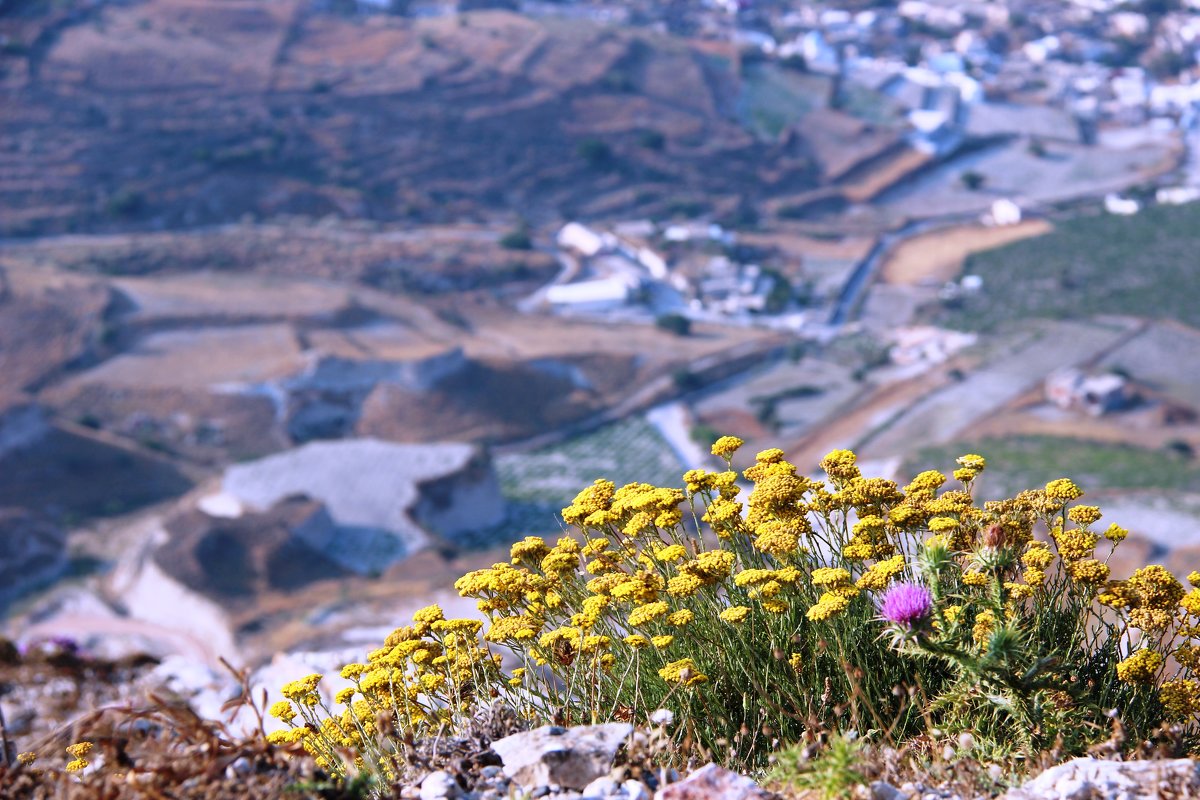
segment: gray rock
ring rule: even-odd
[[[909,795],[900,789],[884,781],[875,781],[870,784],[870,797],[874,800],[907,800]]]
[[[1117,762],[1088,758],[1078,758],[1047,770],[1004,796],[1009,800],[1118,800],[1166,796],[1193,796],[1200,788],[1200,771],[1196,762],[1189,759]]]
[[[240,777],[244,777],[253,772],[253,765],[250,760],[243,756],[231,762],[226,768],[225,774],[227,779],[233,780]]]
[[[677,782],[660,789],[655,795],[655,800],[770,800],[774,795],[758,786],[752,779],[710,763]]]
[[[610,723],[605,725],[585,726],[565,729],[548,726],[517,734],[492,742],[492,748],[502,759],[506,775],[523,786],[543,786],[557,784],[568,789],[580,790],[598,778],[608,775],[618,750],[632,732],[632,725],[625,723]]]
[[[485,779],[491,780],[502,774],[503,771],[501,767],[493,765],[484,766],[480,771],[480,775]]]
[[[462,790],[453,776],[444,771],[435,771],[426,776],[420,787],[420,800],[450,800],[462,796]]]

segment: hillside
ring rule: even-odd
[[[427,221],[455,219],[496,208],[579,216],[609,213],[663,213],[690,203],[718,209],[734,205],[750,185],[761,198],[811,190],[820,171],[803,137],[758,138],[740,120],[742,85],[729,58],[700,51],[683,39],[583,22],[488,11],[420,20],[386,16],[346,17],[320,12],[304,0],[205,2],[194,0],[141,0],[118,4],[10,2],[0,14],[0,31],[8,41],[0,56],[0,233],[19,234],[197,225],[287,213]],[[753,99],[755,120],[776,111]],[[878,148],[880,135],[869,133],[863,146]]]

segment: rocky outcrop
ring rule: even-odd
[[[321,552],[336,537],[336,527],[323,505],[305,497],[293,496],[284,499],[265,512],[248,514],[235,518],[214,517],[198,510],[186,510],[166,520],[165,526],[170,535],[170,540],[154,553],[159,567],[188,588],[206,595],[224,600],[253,597],[266,590],[292,591],[318,580],[342,576],[345,571]]]
[[[45,518],[23,508],[0,508],[0,604],[8,602],[29,590],[45,584],[60,576],[67,569],[66,532]]]
[[[1175,759],[1119,762],[1087,758],[1077,758],[1049,769],[1004,796],[1008,800],[1133,800],[1137,798],[1194,797],[1200,794],[1200,771],[1196,762],[1190,759]]]
[[[0,457],[35,444],[49,432],[50,428],[44,410],[29,397],[19,394],[0,394]]]
[[[504,519],[505,510],[489,460],[477,447],[461,443],[398,444],[369,439],[317,442],[259,460],[233,466],[226,472],[219,496],[202,499],[203,506],[231,517],[246,513],[260,513],[291,495],[305,495],[323,504],[333,527],[304,539],[326,558],[357,574],[377,573],[436,540],[439,533],[451,539],[496,525]]]
[[[524,787],[537,787],[555,785],[568,789],[582,790],[597,779],[608,776],[612,769],[617,752],[633,731],[633,726],[625,722],[600,725],[573,727],[545,726],[506,737],[492,743],[492,749],[502,758],[505,776]]]

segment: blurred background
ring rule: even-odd
[[[558,511],[596,477],[679,486],[683,470],[716,467],[707,447],[721,433],[748,440],[740,459],[774,446],[807,472],[832,448],[854,447],[866,473],[900,480],[973,451],[990,462],[977,491],[994,498],[1070,474],[1132,537],[1122,550],[1132,564],[1158,558],[1186,574],[1200,543],[1200,303],[1200,188],[1197,0],[904,2],[764,0],[0,0],[0,590],[6,635],[25,645],[58,636],[93,654],[152,653],[179,688],[215,702],[219,657],[290,679],[306,664],[345,663],[427,601],[466,611],[448,587],[461,572],[502,559],[508,543],[526,534],[558,535]]]

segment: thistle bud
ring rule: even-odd
[[[982,540],[983,546],[993,549],[999,549],[1005,546],[1006,542],[1005,532],[1003,526],[998,523],[994,523],[986,528],[983,534]]]

